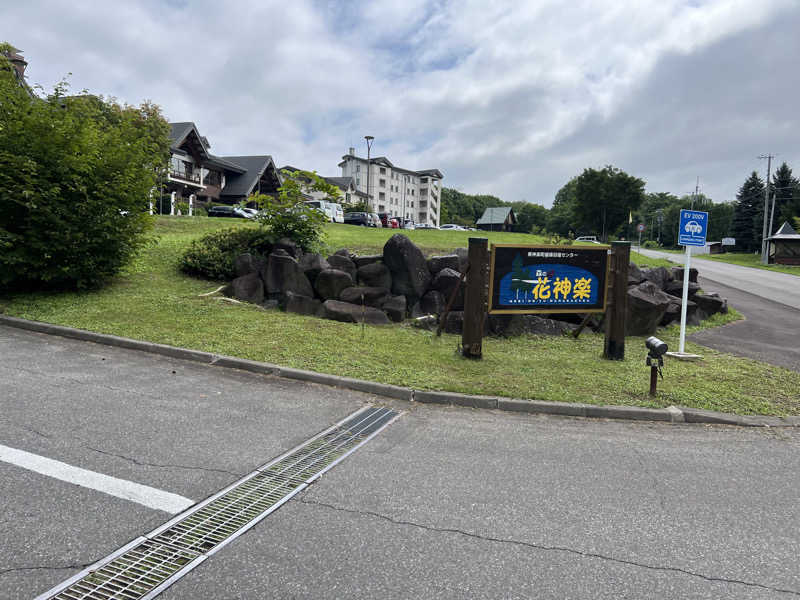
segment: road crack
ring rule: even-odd
[[[221,469],[189,465],[169,464],[164,464],[145,462],[129,456],[115,453],[97,448],[87,445],[82,446],[89,450],[105,455],[114,457],[128,461],[138,466],[162,468],[173,468],[189,470],[196,470],[226,474],[238,477],[242,477],[244,474]]]
[[[371,511],[351,509],[309,499],[297,498],[296,500],[302,504],[321,507],[341,512],[367,517],[374,517],[398,525],[418,528],[437,533],[449,533],[483,541],[493,543],[507,544],[541,551],[566,553],[586,558],[591,558],[649,570],[676,573],[704,580],[709,582],[741,585],[800,597],[800,591],[774,587],[754,582],[707,575],[678,567],[653,565],[630,560],[617,558],[599,553],[589,552],[562,546],[552,546],[512,539],[487,536],[455,528],[438,527],[410,521],[396,519],[390,516]]]
[[[24,571],[43,570],[82,570],[97,562],[93,561],[85,564],[80,564],[57,566],[44,565],[17,567],[0,570],[0,577],[12,573]]]

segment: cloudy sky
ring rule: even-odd
[[[468,193],[493,193],[506,200],[525,200],[550,206],[557,189],[585,168],[611,164],[646,180],[648,192],[690,193],[699,175],[701,190],[717,202],[731,200],[750,171],[767,169],[757,155],[770,152],[800,172],[798,93],[800,89],[800,2],[796,0],[674,0],[468,1],[381,0],[364,2],[170,0],[133,2],[25,1],[0,6],[0,37],[25,51],[29,81],[49,88],[69,72],[73,91],[84,89],[136,104],[147,98],[159,104],[170,121],[194,121],[217,155],[271,154],[279,166],[289,164],[339,176],[338,163],[351,145],[365,156],[364,134],[375,136],[372,156],[385,155],[396,165],[413,169],[440,168],[447,185]]]

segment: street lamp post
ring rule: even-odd
[[[374,137],[367,135],[365,138],[367,145],[368,152],[367,153],[367,204],[370,211],[372,208],[371,204],[370,189],[370,153],[371,147]]]

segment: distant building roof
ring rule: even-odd
[[[272,157],[268,155],[263,156],[232,156],[222,157],[222,160],[232,163],[239,166],[245,170],[245,172],[226,178],[226,184],[221,194],[223,196],[248,196],[254,189],[258,181],[265,171],[271,168],[273,172],[278,186],[280,182]]]
[[[516,219],[514,215],[511,207],[487,207],[484,213],[476,223],[476,225],[482,225],[501,224],[505,223],[510,212],[512,223],[516,223]]]
[[[385,156],[370,157],[370,163],[387,166],[397,171],[418,175],[437,177],[443,180],[444,176],[438,169],[429,169],[416,171],[397,167]],[[340,168],[346,163],[347,159],[355,159],[363,162],[367,162],[367,158],[359,157],[353,154],[347,154],[342,156],[343,161],[338,164]]]
[[[210,156],[204,143],[202,137],[193,122],[178,122],[174,123],[170,123],[170,147],[174,150],[179,150],[181,145],[188,143],[192,148],[202,159],[206,159]]]
[[[347,191],[350,187],[355,185],[354,179],[351,177],[323,177],[329,183],[336,186],[343,191]]]
[[[787,221],[781,227],[774,235],[767,239],[774,240],[800,240],[800,234],[797,233]]]

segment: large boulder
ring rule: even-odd
[[[681,298],[673,298],[659,324],[661,326],[665,326],[675,322],[680,323],[682,302]],[[697,309],[697,304],[691,300],[687,300],[687,325],[700,325],[700,320]]]
[[[346,272],[332,268],[321,271],[317,277],[315,283],[315,288],[318,295],[325,300],[339,298],[343,290],[354,285],[352,277]]]
[[[438,272],[432,281],[431,288],[441,293],[445,299],[445,303],[449,301],[454,291],[458,288],[458,292],[450,309],[457,310],[462,310],[464,306],[464,285],[459,285],[461,274],[449,267],[445,267]]]
[[[363,303],[368,306],[381,308],[390,295],[389,289],[380,287],[350,287],[343,290],[340,295],[339,299],[344,302],[361,305],[363,296]]]
[[[388,289],[392,289],[392,277],[390,271],[384,264],[375,262],[359,267],[357,271],[357,279],[360,284],[371,287],[383,287]]]
[[[469,263],[468,256],[468,248],[455,248],[454,254],[458,256],[459,260],[459,266],[456,270],[464,274]]]
[[[413,306],[411,316],[414,318],[425,315],[440,315],[443,313],[446,306],[444,296],[439,292],[435,290],[430,290]]]
[[[659,289],[664,290],[666,284],[673,279],[672,273],[665,267],[656,267],[652,268],[641,269],[641,273],[645,279],[657,285]]]
[[[694,299],[698,308],[699,318],[704,319],[718,313],[726,314],[728,312],[727,299],[721,297],[715,293],[710,293],[706,294],[697,294]]]
[[[411,299],[417,299],[422,297],[428,288],[431,280],[431,276],[427,262],[421,250],[405,235],[395,234],[386,242],[383,252],[383,260],[392,275],[392,292],[397,295],[402,294]]]
[[[642,283],[628,288],[627,296],[626,335],[649,335],[654,334],[670,303],[674,301],[674,297],[664,293],[654,282],[646,281]]]
[[[290,291],[296,294],[313,297],[314,292],[310,282],[296,260],[284,250],[279,248],[272,251],[267,260],[265,269],[262,269],[262,278],[264,282],[267,294],[271,298],[281,297]]]
[[[460,260],[458,255],[453,254],[449,255],[428,257],[428,266],[431,273],[434,276],[445,268],[449,268],[455,271],[459,271],[460,267]]]
[[[244,253],[236,257],[234,263],[235,271],[238,277],[239,277],[253,273],[259,273],[262,269],[265,262],[262,257],[248,253]]]
[[[406,315],[407,305],[405,296],[400,295],[398,296],[393,296],[384,302],[382,309],[392,321],[397,322],[403,321]]]
[[[684,267],[679,266],[671,267],[671,273],[674,280],[682,282],[684,277]],[[689,273],[689,281],[693,283],[697,283],[698,279],[698,271],[695,267],[691,267]]]
[[[629,263],[628,272],[628,285],[635,285],[640,283],[645,280],[645,276],[641,269],[634,263]]]
[[[245,275],[235,278],[229,285],[226,291],[227,294],[239,300],[255,304],[261,304],[264,300],[264,284],[260,276],[257,272],[252,272]]]
[[[323,304],[324,316],[329,319],[346,322],[374,324],[379,325],[390,324],[388,317],[381,310],[371,307],[367,307],[335,300],[326,300]]]
[[[314,284],[319,273],[323,270],[331,268],[331,266],[320,253],[309,253],[308,254],[304,254],[298,262],[301,268],[304,272],[311,283]]]
[[[297,259],[301,257],[303,253],[301,248],[299,247],[297,243],[289,238],[281,238],[274,244],[272,249],[273,251],[279,249],[285,250],[288,254]]]
[[[683,279],[679,280],[675,280],[667,282],[663,290],[666,293],[679,298],[682,298],[683,290]],[[690,281],[688,285],[688,297],[694,299],[700,289],[699,284]]]
[[[321,316],[321,310],[322,304],[320,300],[306,296],[299,295],[288,291],[285,295],[285,311],[310,316]]]
[[[331,268],[343,271],[349,274],[354,281],[356,280],[357,270],[354,262],[349,257],[339,254],[330,255],[327,260]]]
[[[510,337],[524,335],[563,335],[573,330],[573,326],[564,322],[529,314],[522,314],[518,315],[490,315],[488,322],[489,334]]]
[[[352,259],[358,269],[359,268],[371,264],[373,264],[382,261],[382,255],[368,255],[366,256],[357,256]]]

